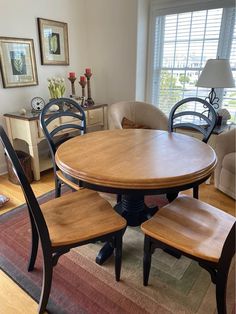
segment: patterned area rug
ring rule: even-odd
[[[139,314],[152,313],[187,313],[212,314],[216,312],[215,293],[215,286],[211,284],[209,274],[198,266],[198,264],[184,257],[177,259],[159,250],[154,253],[148,288],[142,285],[142,267],[143,235],[138,227],[127,229],[124,239],[121,281],[117,283],[114,277],[114,265],[112,257],[102,266],[95,264],[95,257],[102,244],[92,244],[75,249],[60,258],[58,264],[54,269],[52,289],[48,306],[49,313],[65,313],[69,314],[88,313],[110,313],[114,314],[131,313]],[[36,268],[32,273],[27,273],[27,266],[30,244],[30,226],[26,206],[23,205],[13,210],[0,216],[0,267],[20,286],[36,300],[39,300],[42,273],[41,260],[41,254],[37,257]],[[229,278],[227,295],[228,313],[233,313],[235,290],[234,272],[236,267],[233,261]],[[163,205],[163,200],[158,196],[146,198],[146,203]],[[41,203],[54,196],[51,192],[40,199]]]

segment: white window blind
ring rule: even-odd
[[[223,95],[222,107],[227,109],[230,112],[231,116],[231,121],[232,121],[236,122],[236,88],[231,88],[229,89],[225,89]],[[230,54],[229,58],[232,71],[235,82],[236,82],[236,25],[234,22],[234,29],[233,33],[231,49],[230,50]]]
[[[236,46],[235,31],[232,33],[232,27],[235,27],[235,9],[228,9],[219,8],[217,9],[205,10],[160,16],[156,16],[154,20],[154,38],[151,68],[152,78],[149,85],[150,91],[150,101],[159,106],[161,110],[168,114],[172,106],[181,99],[188,97],[197,97],[206,98],[210,90],[196,87],[195,85],[200,73],[208,59],[219,57],[230,57],[230,61],[236,63]],[[217,92],[222,94],[223,104],[231,110],[231,116],[236,111],[231,104],[234,100],[236,91],[229,90],[224,93],[224,100],[222,89]],[[192,103],[189,109],[202,111],[202,108],[195,108],[196,104]],[[225,23],[231,23],[229,27],[225,27]],[[220,43],[223,39],[225,44]],[[233,37],[233,42],[231,46],[232,37]],[[234,36],[230,36],[231,32]]]

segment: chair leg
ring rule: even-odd
[[[168,193],[166,194],[166,198],[167,198],[169,202],[171,202],[177,198],[178,196],[178,192],[171,192],[173,193]]]
[[[38,247],[38,245],[39,239],[37,230],[31,214],[31,212],[30,212],[31,230],[31,235],[32,239],[31,244],[31,253],[30,258],[28,263],[28,267],[27,267],[29,272],[32,271],[33,271],[37,255]]]
[[[217,310],[218,314],[225,314],[227,313],[226,306],[226,294],[227,282],[227,278],[228,272],[224,272],[223,274],[222,271],[219,275],[219,273],[217,274],[216,283],[216,294]]]
[[[152,256],[151,247],[151,242],[150,237],[149,237],[145,235],[144,244],[144,249],[143,266],[143,285],[146,286],[148,285],[149,276],[151,264],[151,254]]]
[[[217,308],[218,314],[227,314],[226,299],[227,280],[232,259],[235,253],[235,222],[228,235],[224,244],[220,259],[219,260],[217,269],[216,280],[216,296]]]
[[[123,232],[119,232],[115,237],[114,249],[115,261],[115,273],[116,281],[119,281],[120,279],[121,268],[122,256],[122,242]]]
[[[118,194],[117,197],[117,203],[120,203],[122,199],[122,195]]]
[[[57,198],[61,196],[61,182],[57,177],[55,180],[55,198]]]
[[[45,312],[49,297],[51,288],[53,271],[52,260],[45,260],[45,256],[44,258],[43,273],[43,281],[41,293],[40,300],[38,308],[38,312],[39,314],[43,314]]]
[[[200,198],[199,197],[199,186],[195,186],[194,188],[193,186],[193,197],[196,199]]]

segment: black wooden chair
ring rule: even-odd
[[[63,182],[70,187],[75,190],[79,190],[79,182],[73,182],[67,179],[64,175],[58,168],[55,162],[55,154],[58,147],[61,144],[72,137],[73,131],[75,131],[73,135],[81,135],[86,133],[86,120],[85,113],[83,109],[77,102],[72,99],[66,98],[59,98],[51,101],[44,107],[40,115],[40,122],[43,132],[48,143],[52,159],[54,172],[55,184],[55,196],[58,197],[61,195],[61,187]],[[51,109],[56,105],[60,108],[58,111],[52,112]]]
[[[119,281],[120,277],[122,250],[122,236],[126,223],[125,219],[115,212],[108,202],[99,196],[96,192],[86,189],[71,193],[66,194],[58,198],[53,199],[39,206],[39,205],[16,154],[2,126],[0,126],[0,139],[3,145],[5,152],[11,161],[14,169],[18,178],[28,206],[28,211],[31,225],[32,237],[32,241],[31,254],[28,266],[28,271],[33,271],[37,255],[39,239],[41,244],[43,259],[43,280],[41,293],[38,310],[38,313],[44,313],[50,293],[53,273],[53,268],[57,263],[60,256],[68,252],[72,248],[97,241],[110,241],[115,249],[115,272],[116,280]]]
[[[218,314],[226,314],[226,291],[228,274],[232,258],[235,253],[235,217],[232,216],[216,208],[189,196],[180,196],[169,204],[160,209],[152,218],[141,225],[141,228],[145,235],[144,246],[143,271],[143,284],[147,287],[151,263],[151,256],[156,248],[160,248],[175,251],[179,254],[182,254],[194,260],[198,261],[199,265],[205,269],[210,273],[212,282],[216,285],[216,295]]]
[[[171,110],[169,117],[168,126],[168,131],[171,132],[178,128],[198,131],[203,135],[202,140],[203,142],[207,143],[213,131],[217,121],[217,115],[214,109],[207,101],[197,97],[191,97],[182,100],[175,104]],[[202,112],[195,111],[185,110],[186,106],[191,102],[200,103],[202,108]],[[198,193],[199,187],[197,186],[193,188],[193,196],[198,199]]]

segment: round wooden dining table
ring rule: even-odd
[[[70,180],[79,182],[83,186],[94,190],[122,195],[121,202],[116,207],[117,211],[127,220],[127,224],[131,226],[137,226],[154,214],[157,208],[148,209],[144,202],[144,196],[149,194],[165,194],[178,196],[178,192],[192,188],[207,180],[211,175],[216,165],[217,159],[216,155],[213,149],[208,145],[195,138],[178,133],[170,133],[166,131],[145,129],[119,129],[94,132],[73,138],[60,145],[55,156],[56,163],[58,167],[64,174]]]

